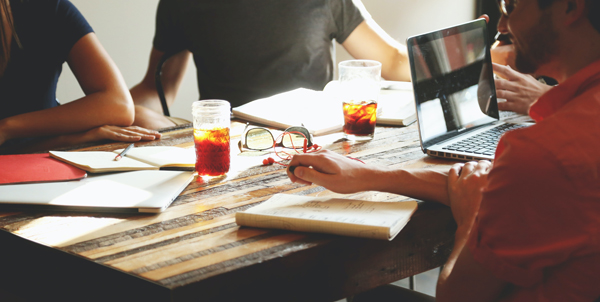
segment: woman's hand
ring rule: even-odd
[[[539,82],[534,77],[514,71],[510,66],[504,66],[496,64],[493,64],[494,73],[498,75],[502,79],[495,79],[496,93],[498,98],[506,99],[506,102],[498,102],[498,109],[512,111],[522,114],[527,114],[531,105],[542,95],[553,87]]]
[[[136,126],[123,127],[117,126],[105,125],[87,131],[81,134],[74,134],[71,142],[76,143],[84,143],[105,140],[110,140],[126,142],[149,141],[161,138],[160,132],[143,128]]]
[[[492,165],[489,161],[480,161],[478,162],[472,162],[456,164],[450,169],[448,177],[448,191],[452,213],[459,228],[463,228],[470,229],[478,212],[482,197],[482,191],[487,184],[487,176]]]

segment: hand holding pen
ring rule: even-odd
[[[514,47],[508,36],[499,32],[495,36],[496,41],[492,45],[490,52],[491,52],[492,62],[502,65],[508,65],[514,67],[514,62],[515,58],[514,51]]]

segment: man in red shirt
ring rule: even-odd
[[[512,131],[502,136],[493,165],[485,161],[454,165],[448,173],[423,170],[384,169],[361,164],[329,151],[294,156],[287,173],[292,181],[306,184],[315,183],[337,192],[348,193],[369,190],[392,192],[426,200],[435,200],[449,205],[458,225],[454,248],[438,280],[436,301],[594,301],[600,297],[600,36],[600,2],[595,0],[500,0],[503,12],[498,29],[509,36],[515,46],[517,69],[521,72],[550,76],[560,84],[542,96],[530,109],[530,115],[538,122],[530,127]],[[370,298],[385,291],[374,289]]]

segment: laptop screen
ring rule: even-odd
[[[429,146],[453,136],[462,131],[495,121],[499,119],[490,53],[485,20],[480,19],[460,25],[417,36],[411,37],[407,40],[417,112],[419,130],[423,146]]]

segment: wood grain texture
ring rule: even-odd
[[[378,201],[403,202],[407,197],[377,192],[365,192],[347,195],[336,194],[318,186],[305,186],[291,183],[281,165],[261,166],[264,153],[238,152],[237,142],[244,127],[244,123],[234,122],[232,126],[232,170],[225,177],[207,179],[198,178],[189,185],[165,212],[155,215],[94,214],[47,212],[0,212],[0,231],[15,243],[7,249],[13,259],[0,259],[0,266],[7,261],[30,263],[32,254],[55,266],[39,264],[40,270],[30,268],[37,278],[43,278],[58,289],[69,290],[69,284],[104,293],[117,301],[121,297],[131,297],[138,290],[158,293],[145,296],[148,301],[216,301],[253,298],[267,301],[316,301],[329,301],[341,298],[440,266],[450,253],[455,227],[449,208],[432,203],[420,202],[418,211],[396,239],[390,242],[335,236],[238,227],[234,220],[235,213],[260,203],[277,193],[351,198]],[[341,139],[341,133],[316,138],[317,143],[333,151],[360,159],[368,163],[394,167],[448,169],[454,162],[425,157],[420,149],[414,125],[406,128],[377,127],[374,140],[362,143],[353,143]],[[161,141],[141,142],[135,146],[171,145],[193,147],[192,131],[189,127],[164,131]],[[94,276],[96,284],[81,284],[77,276],[63,276],[57,279],[57,272],[46,267],[82,265],[91,271],[99,270]],[[83,147],[79,150],[111,150],[125,147],[124,142]],[[112,280],[118,280],[131,286],[119,288]],[[35,292],[23,292],[24,296],[37,297]],[[15,276],[28,276],[22,272],[15,272]],[[16,284],[18,280],[7,280]]]

